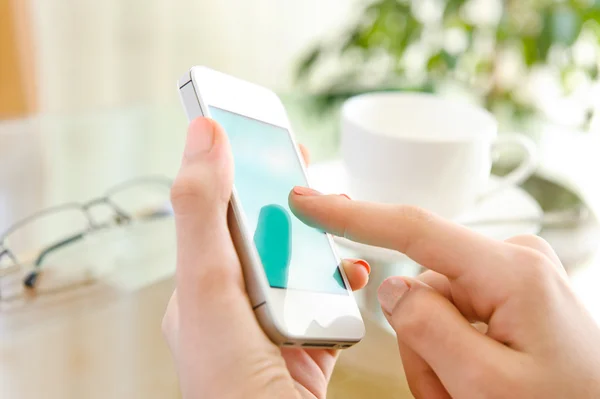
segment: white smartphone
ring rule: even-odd
[[[232,238],[242,265],[247,291],[257,318],[270,339],[278,345],[327,348],[347,348],[360,341],[366,330],[330,235],[301,223],[290,210],[287,198],[293,186],[308,186],[305,166],[293,137],[284,106],[276,94],[265,88],[204,67],[195,66],[178,81],[180,97],[189,121],[200,116],[210,117],[220,123],[226,131],[232,148],[235,166],[234,186],[228,218]]]

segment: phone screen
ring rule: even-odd
[[[214,107],[209,107],[212,118],[221,124],[227,133],[231,144],[235,165],[234,185],[250,231],[271,287],[276,288],[303,290],[348,295],[335,257],[326,234],[303,223],[291,212],[288,203],[288,197],[291,190],[296,185],[303,186],[307,184],[300,161],[297,156],[292,139],[287,129]]]

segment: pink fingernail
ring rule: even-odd
[[[308,187],[298,186],[293,187],[293,192],[298,195],[305,196],[314,196],[321,195],[321,193],[315,190]]]
[[[359,265],[366,269],[367,273],[370,274],[371,270],[369,263],[364,260],[358,260],[354,261],[354,264]]]
[[[382,283],[378,290],[378,299],[384,312],[391,315],[398,302],[401,298],[409,289],[409,287],[403,279],[399,277],[390,277]]]

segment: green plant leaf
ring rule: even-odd
[[[322,46],[316,46],[302,58],[297,69],[296,75],[296,79],[301,80],[307,78],[314,68],[323,51]]]
[[[538,62],[541,58],[545,59],[546,56],[551,43],[549,36],[545,36],[542,34],[538,40],[534,37],[529,36],[527,37],[523,37],[521,41],[522,45],[522,52],[523,60],[528,67],[530,67]]]
[[[443,18],[446,19],[451,16],[455,16],[458,15],[461,8],[466,2],[465,0],[447,0],[443,15]]]
[[[341,48],[341,54],[345,54],[348,50],[361,47],[359,44],[359,40],[362,33],[361,32],[361,27],[356,27],[353,31],[349,33],[346,39],[345,39]]]
[[[507,5],[503,1],[503,10],[502,15],[498,24],[496,28],[496,40],[498,43],[502,43],[508,40],[515,38],[516,34],[514,27],[512,25],[511,15],[508,11]]]
[[[427,70],[435,74],[440,73],[444,73],[455,68],[458,61],[458,57],[450,54],[445,50],[441,50],[430,57],[427,63]]]
[[[450,70],[454,70],[456,66],[458,61],[458,57],[450,54],[444,50],[443,52],[442,50],[442,55],[446,64]]]
[[[427,63],[427,70],[431,72],[436,72],[443,71],[445,67],[445,63],[442,56],[441,52],[439,52],[430,57]]]
[[[479,60],[476,64],[474,69],[475,73],[480,74],[488,74],[492,72],[493,70],[493,65],[490,59],[483,59],[483,60]]]
[[[588,73],[591,79],[593,80],[597,80],[599,76],[599,70],[598,65],[593,65],[593,66],[589,68]]]
[[[577,69],[575,65],[569,65],[561,70],[560,73],[561,84],[562,84],[565,94],[571,94],[574,88],[573,86],[572,88],[572,79],[574,75],[577,71]]]
[[[587,20],[584,24],[586,30],[591,33],[596,37],[597,41],[597,42],[600,46],[600,14],[597,20]]]
[[[403,31],[396,39],[392,41],[393,48],[393,52],[396,57],[400,59],[404,54],[404,52],[409,45],[419,39],[422,32],[422,26],[420,22],[411,15],[407,15],[405,18],[404,25],[405,27]]]

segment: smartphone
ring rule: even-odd
[[[234,186],[229,208],[228,221],[232,238],[242,266],[247,291],[256,316],[263,329],[274,343],[285,346],[330,348],[347,348],[360,341],[365,331],[363,321],[333,244],[331,236],[300,221],[290,210],[287,198],[293,186],[308,186],[305,165],[294,139],[284,106],[276,94],[265,88],[201,66],[195,66],[178,81],[179,94],[189,121],[201,116],[213,118],[226,130],[231,146],[235,165]]]

